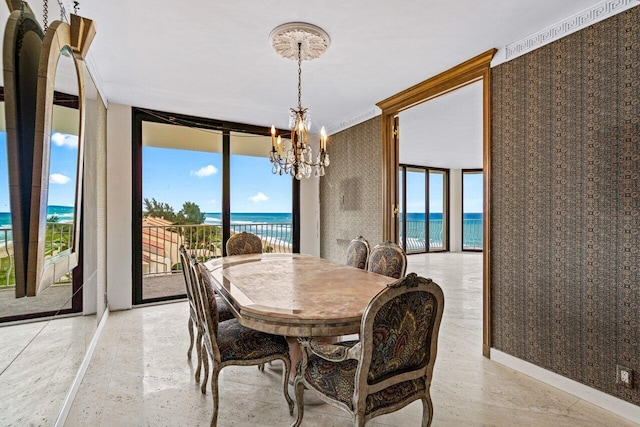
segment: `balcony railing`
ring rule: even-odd
[[[425,221],[417,220],[407,220],[406,241],[406,252],[426,251],[425,226]],[[429,220],[429,245],[430,249],[444,249],[443,238],[443,220]],[[400,238],[402,242],[402,230]]]
[[[47,222],[46,226],[45,247],[45,259],[53,256],[70,248],[73,242],[73,234],[74,224],[70,223],[54,222]],[[0,228],[0,288],[13,288],[15,283],[15,275],[14,254],[12,242],[12,228]]]
[[[483,245],[483,219],[465,219],[463,222],[463,249],[471,250],[482,249]],[[417,252],[426,250],[425,229],[425,221],[419,220],[407,220],[406,241],[406,252]],[[443,236],[443,219],[429,220],[429,249],[444,249]],[[400,232],[402,242],[402,229]]]
[[[220,226],[203,224],[197,225],[142,226],[143,244],[143,275],[164,274],[179,272],[181,268],[179,254],[179,245],[184,245],[188,252],[194,255],[203,261],[222,256],[222,232]],[[253,223],[251,224],[234,224],[230,226],[232,234],[244,231],[258,235],[263,240],[263,252],[291,252],[292,242],[291,223]]]
[[[14,273],[14,257],[13,248],[11,243],[12,239],[12,228],[0,228],[0,288],[12,288],[15,282]]]
[[[470,250],[481,250],[483,247],[483,219],[465,219],[463,222],[463,249]]]

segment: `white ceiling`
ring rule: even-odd
[[[483,169],[483,113],[482,109],[483,87],[482,82],[477,82],[399,113],[400,129],[400,163],[451,169]]]
[[[329,50],[319,59],[303,63],[303,105],[311,109],[314,126],[329,126],[375,109],[375,103],[491,48],[500,48],[595,4],[599,0],[459,0],[455,2],[439,0],[415,0],[396,2],[385,0],[322,0],[307,2],[272,0],[238,0],[230,1],[192,0],[188,2],[148,0],[80,0],[80,14],[96,21],[97,33],[91,52],[110,102],[267,126],[272,124],[286,128],[288,109],[297,103],[296,63],[277,56],[269,44],[268,36],[272,29],[285,22],[302,21],[318,25],[328,32],[332,41]]]
[[[308,2],[273,0],[240,0],[228,1],[192,0],[188,2],[148,0],[80,0],[80,14],[96,21],[97,34],[90,52],[90,60],[100,74],[96,78],[109,102],[266,126],[288,127],[288,109],[297,103],[297,70],[295,62],[281,58],[271,48],[267,35],[278,25],[292,21],[308,22],[324,28],[331,36],[331,47],[320,59],[303,63],[302,76],[303,91],[302,104],[311,110],[315,132],[320,125],[333,128],[356,117],[369,117],[377,113],[376,103],[491,48],[500,48],[596,4],[600,0],[459,0],[455,2],[440,0],[408,0],[400,2],[385,0],[319,0]],[[50,21],[60,15],[53,0],[49,2]],[[42,2],[31,1],[36,14],[41,14]]]

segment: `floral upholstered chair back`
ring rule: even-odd
[[[370,246],[366,239],[360,236],[351,241],[347,249],[347,259],[346,264],[360,269],[366,269],[370,250]]]
[[[226,246],[226,251],[228,256],[235,255],[254,254],[258,254],[262,253],[262,241],[257,235],[243,231],[243,232],[232,235],[227,241]]]
[[[404,276],[406,271],[407,261],[406,255],[403,249],[398,245],[389,241],[377,245],[372,249],[368,259],[368,271],[398,279]]]
[[[444,307],[444,296],[440,287],[430,279],[423,278],[413,273],[391,284],[372,299],[364,314],[361,327],[361,353],[355,386],[355,397],[359,399],[365,414],[371,414],[385,408],[390,409],[396,405],[405,406],[407,402],[420,398],[426,399],[432,412],[429,390],[437,351],[437,339]],[[379,388],[382,383],[387,384],[382,391],[370,392]]]

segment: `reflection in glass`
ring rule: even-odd
[[[463,242],[462,250],[481,250],[483,247],[483,175],[482,171],[463,171],[463,198],[462,202],[463,208],[463,224],[462,228]]]
[[[46,232],[44,248],[45,260],[65,254],[74,248],[74,231],[77,194],[77,176],[79,161],[78,137],[80,116],[77,104],[78,87],[75,64],[72,56],[66,47],[60,54],[57,65],[55,83],[54,101],[48,170],[49,171],[46,220]],[[70,274],[65,274],[67,281]]]
[[[424,252],[427,250],[426,241],[427,237],[426,230],[426,214],[427,210],[426,201],[426,182],[424,169],[411,169],[407,168],[406,177],[406,252]]]
[[[447,197],[447,189],[446,172],[435,170],[429,170],[429,200],[428,204],[429,214],[429,246],[431,251],[436,250],[447,250],[447,234],[446,232],[447,228],[445,212],[446,212]]]
[[[15,280],[14,255],[12,241],[11,214],[8,177],[6,134],[4,115],[4,102],[0,102],[0,107],[0,197],[0,292],[10,291],[13,297],[13,291]]]

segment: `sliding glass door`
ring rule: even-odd
[[[133,193],[134,243],[134,304],[185,297],[185,291],[179,256],[179,245],[184,245],[188,252],[203,261],[225,255],[225,242],[233,233],[245,231],[261,236],[264,252],[292,252],[298,249],[294,224],[294,197],[299,188],[290,177],[272,174],[268,155],[271,145],[269,129],[138,109],[134,109],[134,189]]]
[[[470,251],[481,251],[483,247],[483,170],[462,170],[462,183],[463,187],[462,192],[462,249]]]
[[[448,250],[448,213],[447,209],[448,179],[448,170],[430,168],[422,166],[400,165],[400,183],[399,236],[400,244],[407,253],[417,253]]]

